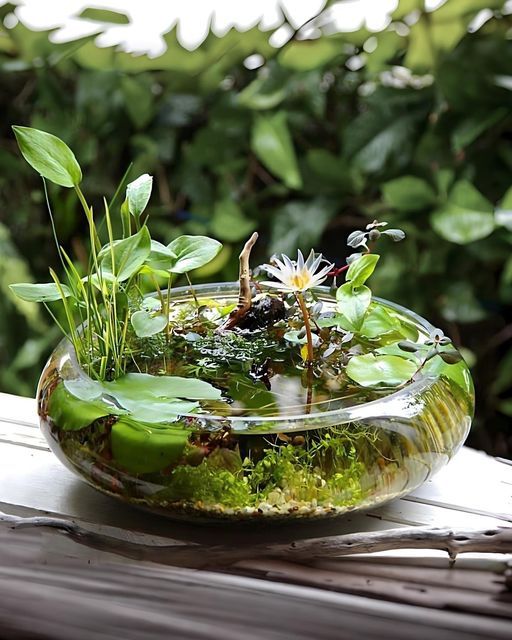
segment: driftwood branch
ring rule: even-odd
[[[229,545],[201,545],[193,543],[180,543],[168,546],[131,542],[91,531],[71,521],[48,517],[24,518],[0,513],[0,523],[5,523],[16,529],[28,527],[48,527],[68,536],[76,542],[98,550],[105,551],[133,559],[156,562],[163,564],[193,568],[227,567],[240,561],[252,558],[270,557],[302,562],[359,554],[400,549],[435,549],[445,551],[453,561],[459,554],[471,552],[488,553],[512,553],[512,527],[500,527],[478,530],[460,530],[451,528],[421,527],[411,527],[372,532],[299,540],[288,543],[227,546]]]
[[[235,327],[247,313],[251,307],[252,301],[250,282],[250,254],[252,249],[258,238],[258,233],[254,232],[245,245],[239,257],[239,298],[237,308],[232,311],[223,325],[218,329],[221,331],[229,330]]]

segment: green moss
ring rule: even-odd
[[[168,487],[157,494],[158,500],[181,501],[205,505],[221,505],[226,508],[257,507],[262,504],[281,507],[298,503],[322,503],[339,506],[348,506],[354,504],[364,496],[360,480],[365,468],[363,463],[357,460],[354,446],[346,435],[333,437],[324,433],[321,438],[307,437],[311,441],[301,446],[285,444],[264,449],[261,458],[255,463],[249,459],[242,461],[237,451],[219,448],[207,457],[197,466],[187,465],[178,465],[169,477]]]

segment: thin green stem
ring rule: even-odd
[[[185,275],[187,281],[190,288],[190,291],[195,303],[196,307],[200,307],[199,302],[194,289],[188,273],[183,274]]]
[[[172,284],[172,274],[169,275],[166,299],[166,308],[165,312],[167,320],[166,333],[166,337],[168,343],[170,339],[170,334],[171,324],[169,319],[170,309],[170,295]]]

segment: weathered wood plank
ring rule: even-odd
[[[104,557],[97,557],[93,563],[79,554],[56,552],[51,540],[27,530],[4,532],[0,549],[0,637],[45,640],[111,640],[115,638],[152,640],[174,638],[186,640],[237,640],[340,639],[360,637],[370,640],[430,640],[434,637],[450,640],[505,639],[510,637],[510,622],[479,616],[393,603],[318,589],[211,572],[199,572],[144,563],[111,563]]]
[[[248,569],[254,571],[254,575],[264,576],[268,580],[299,584],[363,596],[368,596],[431,608],[455,611],[478,613],[484,615],[512,618],[512,593],[506,590],[504,577],[501,581],[501,590],[489,593],[450,586],[431,585],[417,581],[409,581],[404,578],[391,578],[353,573],[349,571],[332,571],[310,566],[304,566],[282,560],[242,560],[235,566],[245,573]]]

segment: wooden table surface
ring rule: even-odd
[[[286,543],[294,540],[424,525],[465,529],[481,529],[512,526],[512,464],[464,447],[437,476],[408,496],[362,514],[355,514],[324,522],[289,525],[204,526],[181,524],[124,505],[93,490],[59,463],[39,432],[34,400],[0,393],[0,512],[0,638],[8,638],[182,638],[512,638],[512,555],[499,554],[468,554],[458,557],[453,567],[444,551],[400,550],[346,557],[280,559],[251,551],[251,545]],[[236,561],[222,567],[209,562],[208,546],[223,544],[238,550]],[[73,532],[54,526],[34,526],[33,518],[58,517],[78,528]],[[197,544],[194,563],[168,552]]]

